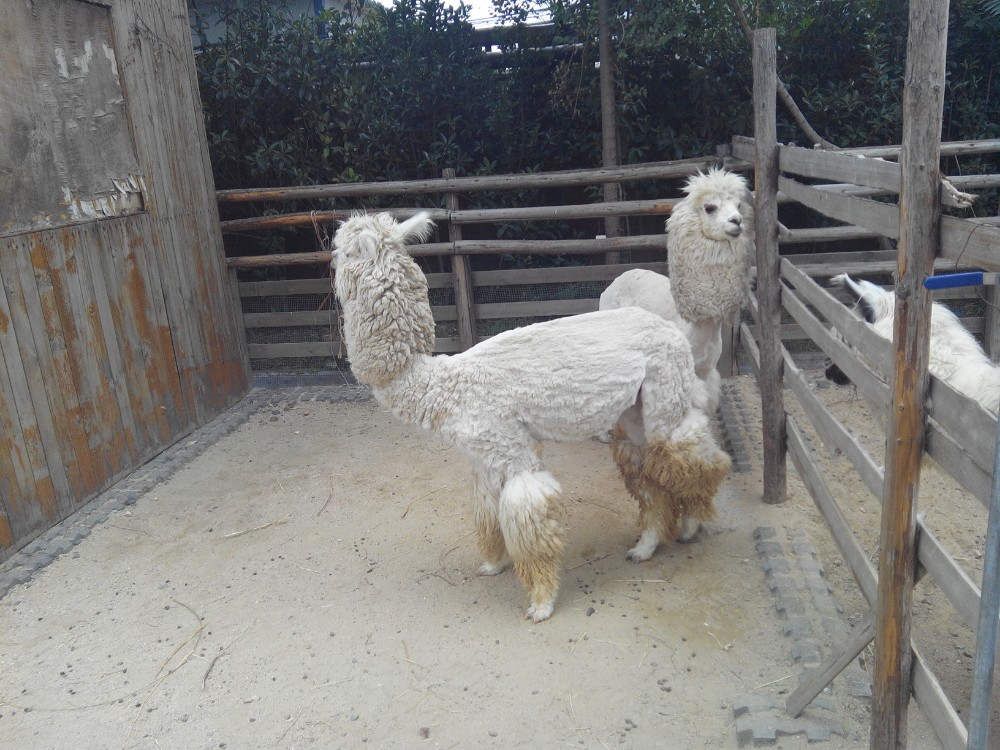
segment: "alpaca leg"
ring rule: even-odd
[[[477,537],[478,547],[484,559],[478,574],[489,576],[497,575],[510,567],[511,562],[500,526],[499,513],[499,494],[497,490],[498,483],[485,472],[478,470],[474,473],[473,490],[473,508]]]
[[[612,454],[628,491],[638,501],[640,514],[640,537],[638,543],[626,553],[627,558],[638,563],[650,559],[662,539],[668,539],[677,521],[670,516],[672,504],[667,501],[668,493],[666,489],[648,477],[643,470],[645,459],[645,449],[633,439],[635,423],[634,415],[626,413],[615,427],[612,440]]]
[[[500,525],[508,552],[514,563],[515,573],[530,595],[530,606],[525,615],[536,623],[546,619],[552,614],[559,581],[559,562],[563,546],[560,524],[556,517],[557,507],[555,501],[561,490],[555,479],[546,471],[521,471],[510,478],[500,494],[499,511]]]
[[[698,523],[712,519],[715,513],[714,496],[731,468],[731,461],[728,455],[717,446],[706,423],[703,429],[693,434],[686,433],[680,428],[674,432],[678,439],[651,441],[647,448],[642,472],[653,481],[669,489],[669,495],[672,506],[671,515],[678,519],[683,519],[681,534],[683,540],[690,539],[697,531]],[[707,421],[702,413],[696,422]],[[676,526],[671,532],[677,534]]]

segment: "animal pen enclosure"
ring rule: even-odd
[[[225,265],[185,7],[182,0],[37,0],[33,3],[5,3],[0,11],[0,35],[4,40],[4,74],[0,80],[0,191],[5,196],[0,223],[0,443],[0,562],[104,489],[237,401],[249,388],[249,372],[241,321]]]
[[[832,295],[814,281],[841,272],[888,276],[897,268],[897,253],[890,244],[900,237],[898,205],[886,200],[901,189],[900,147],[886,147],[825,152],[776,145],[773,204],[798,204],[820,217],[815,226],[789,228],[775,226],[777,244],[789,249],[807,243],[869,241],[867,250],[784,254],[771,281],[763,281],[783,307],[764,318],[758,310],[740,326],[740,338],[767,401],[785,384],[822,440],[849,458],[873,496],[882,497],[886,476],[868,452],[819,400],[788,350],[812,348],[835,360],[869,398],[885,400],[891,379],[887,349]],[[463,226],[502,221],[597,219],[608,216],[665,215],[674,199],[531,208],[493,209],[459,208],[459,196],[478,191],[680,177],[710,164],[710,159],[558,174],[475,178],[445,178],[423,182],[333,186],[220,193],[221,203],[308,198],[361,202],[396,195],[437,196],[431,215],[447,227],[447,240],[413,248],[414,256],[450,258],[452,268],[429,274],[438,329],[437,352],[457,352],[498,331],[489,321],[512,325],[595,309],[601,288],[634,263],[603,263],[557,268],[476,270],[473,259],[491,255],[555,254],[602,259],[610,252],[662,271],[664,242],[661,234],[559,241],[477,240],[463,238]],[[287,358],[316,357],[327,363],[334,361],[338,346],[335,313],[329,309],[329,278],[288,281],[243,281],[240,286],[251,342],[250,355],[258,364]],[[846,644],[833,644],[834,654],[789,700],[789,712],[799,712],[845,664],[853,660],[876,633],[877,571],[812,458],[802,426],[781,406],[779,432],[772,431],[771,451],[788,452],[872,608]],[[984,505],[990,501],[996,418],[933,377],[930,384],[926,447],[929,454]],[[939,256],[932,264],[935,269],[999,268],[1000,229],[994,219],[972,220],[941,215]],[[914,549],[922,570],[931,575],[964,621],[975,629],[981,592],[923,520],[915,519]],[[946,748],[967,747],[968,731],[917,650],[913,651],[913,690]],[[981,287],[935,294],[970,311],[962,323],[985,339],[987,350],[997,352],[996,307],[992,289]],[[315,212],[223,222],[224,231],[258,230],[331,221],[349,215],[350,207]],[[326,265],[327,251],[229,259],[230,267],[244,270],[280,265]],[[958,190],[993,189],[1000,183],[998,175],[955,175],[941,188],[943,205],[958,205]],[[534,290],[536,297],[501,303],[497,288],[565,284],[586,286],[572,299],[552,299],[552,290]],[[1000,152],[999,141],[940,144],[937,153],[958,167],[963,156]],[[320,340],[291,342],[253,341],[254,331],[286,330],[318,325]],[[757,158],[754,140],[735,138],[727,167],[746,170]],[[767,330],[774,332],[780,377],[762,372],[760,336]],[[873,374],[858,362],[855,351],[876,365]],[[401,217],[414,213],[415,207],[388,208]],[[252,306],[263,301],[273,307],[266,312]],[[852,348],[828,331],[835,327]],[[307,309],[293,309],[300,294]]]

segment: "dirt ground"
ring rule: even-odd
[[[567,528],[562,584],[553,618],[537,625],[523,619],[528,597],[511,573],[480,578],[470,510],[470,471],[464,458],[437,438],[396,422],[373,401],[283,400],[282,391],[269,391],[271,402],[128,508],[115,512],[77,546],[0,599],[0,727],[3,747],[26,749],[107,748],[667,748],[737,748],[737,706],[757,699],[783,702],[804,671],[795,661],[755,546],[754,529],[772,526],[783,541],[789,530],[802,530],[817,547],[846,627],[862,615],[861,598],[793,470],[786,504],[762,504],[758,397],[749,376],[736,379],[750,470],[732,474],[717,499],[718,516],[693,544],[663,548],[647,563],[635,565],[624,559],[637,534],[637,512],[618,479],[606,444],[546,445],[545,461],[563,485]],[[924,650],[964,710],[973,640],[965,627],[938,613],[948,608],[939,592],[919,590],[918,615],[938,630]],[[809,747],[849,750],[868,748],[869,703],[846,692],[837,680],[831,695],[842,732]],[[972,503],[948,495],[934,490],[967,557],[973,579],[986,523]],[[844,485],[854,516],[877,534],[877,506],[862,490]],[[939,747],[915,703],[910,709],[910,748]],[[848,390],[823,391],[853,418],[864,407]],[[771,747],[805,748],[807,738],[781,735]],[[837,475],[839,458],[823,454]]]

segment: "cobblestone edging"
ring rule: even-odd
[[[365,401],[371,398],[370,388],[354,385],[321,385],[281,388],[255,388],[239,402],[208,423],[158,455],[84,505],[64,520],[38,537],[0,564],[0,598],[15,586],[27,582],[39,571],[59,556],[71,550],[115,511],[135,504],[139,498],[170,477],[189,461],[238,428],[259,411],[315,401]]]
[[[788,639],[791,660],[800,666],[800,682],[824,659],[823,644],[841,645],[847,637],[848,629],[816,552],[805,531],[801,529],[788,529],[784,545],[773,527],[759,527],[754,532],[756,547],[768,586],[774,596],[776,610],[782,621],[782,631]],[[843,725],[838,717],[841,708],[835,698],[866,701],[871,698],[871,686],[869,674],[854,660],[806,709],[798,718],[792,719],[785,711],[786,696],[745,696],[733,701],[739,745],[774,743],[779,735],[803,734],[810,742],[830,740],[833,735],[844,735]]]

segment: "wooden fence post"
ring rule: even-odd
[[[609,0],[599,0],[599,57],[600,61],[599,78],[601,109],[602,153],[602,166],[606,168],[619,166],[618,140],[614,83],[614,50],[611,37],[609,17],[610,12]],[[605,220],[605,236],[612,238],[622,236],[621,216],[608,216]],[[617,202],[621,200],[621,184],[617,182],[604,183],[604,202]],[[621,254],[617,252],[608,252],[605,257],[605,262],[610,265],[621,263]]]
[[[906,747],[906,722],[912,686],[913,655],[910,637],[912,617],[912,593],[916,566],[915,519],[926,418],[925,398],[928,385],[928,360],[931,298],[922,281],[932,273],[940,232],[940,140],[945,82],[945,57],[947,45],[948,4],[933,0],[912,0],[909,7],[909,24],[903,106],[903,131],[900,157],[899,234],[894,332],[894,354],[881,528],[870,747],[874,750],[901,750]]]
[[[760,373],[759,382],[761,394],[764,466],[763,475],[763,500],[768,503],[780,503],[786,500],[786,428],[783,392],[783,362],[780,332],[781,308],[780,259],[778,248],[777,200],[778,156],[776,133],[776,31],[772,28],[755,30],[753,40],[753,101],[754,111],[757,292],[760,338]]]
[[[476,344],[476,330],[472,279],[467,256],[452,252],[451,256],[454,294],[456,307],[459,344],[460,348],[463,352]],[[457,211],[459,207],[457,193],[448,191],[445,195],[445,204],[449,212]],[[461,227],[449,220],[449,239],[453,244],[461,240]],[[446,179],[453,179],[456,175],[455,170],[447,167],[441,174]]]

